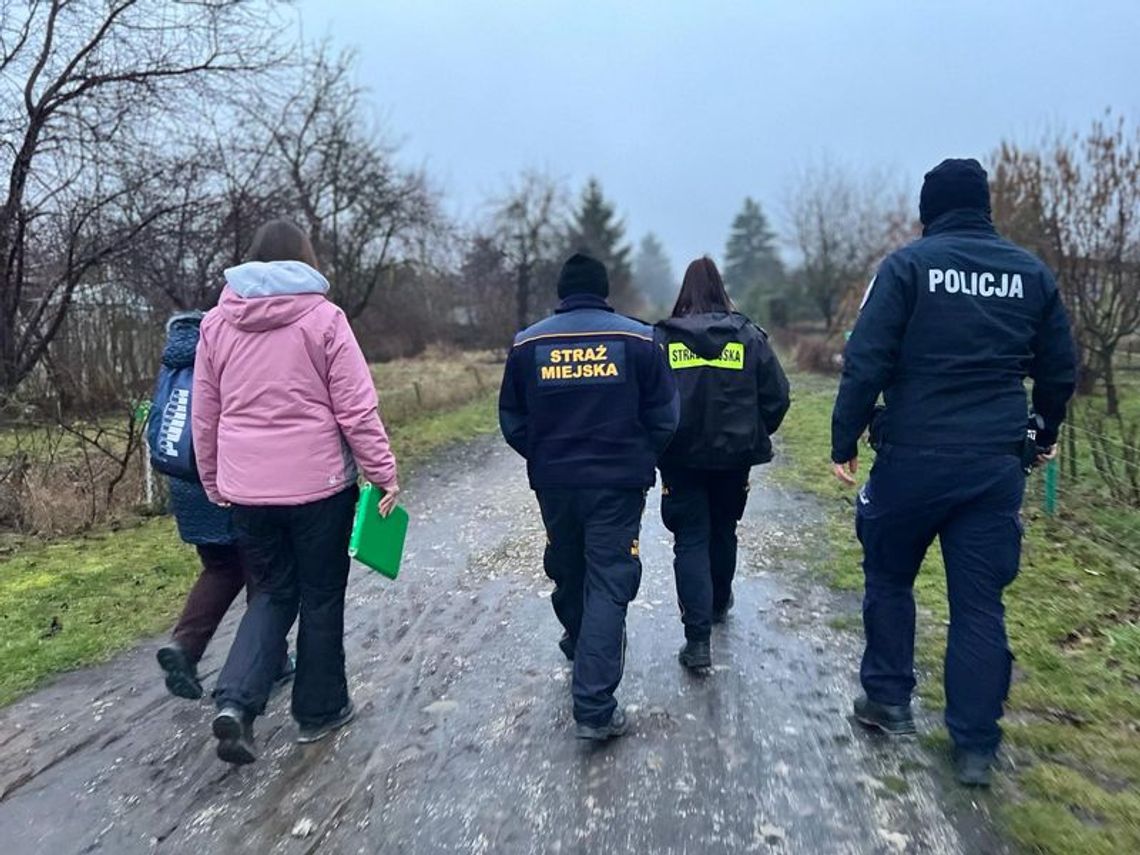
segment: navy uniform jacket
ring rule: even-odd
[[[654,484],[656,460],[675,432],[679,413],[676,386],[661,349],[654,343],[653,328],[614,312],[602,298],[577,293],[562,302],[555,314],[518,333],[506,364],[499,402],[500,424],[507,443],[526,459],[532,489],[560,487],[609,487],[646,488]]]
[[[1053,443],[1075,386],[1076,356],[1069,323],[1052,274],[1036,256],[997,235],[988,214],[974,209],[951,210],[927,226],[923,237],[885,259],[872,283],[844,354],[843,375],[832,419],[832,460],[844,463],[857,455],[857,441],[868,426],[880,392],[887,407],[876,427],[882,440],[893,444],[932,447],[968,447],[997,453],[1016,452],[1025,440],[1028,410],[1024,381],[1033,378],[1033,408],[1046,424],[1038,444]]]

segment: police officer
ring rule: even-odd
[[[573,663],[572,691],[578,738],[602,740],[625,733],[627,718],[613,696],[623,674],[627,604],[636,596],[640,583],[639,532],[646,491],[654,483],[656,458],[669,442],[679,420],[676,386],[649,326],[615,313],[606,300],[610,288],[604,264],[577,253],[563,265],[558,284],[559,305],[554,315],[518,333],[508,358],[500,394],[500,425],[506,441],[527,460],[528,477],[538,500],[547,535],[544,569],[555,584],[552,604],[565,633],[559,647]]]
[[[864,551],[865,592],[863,610],[866,644],[860,675],[865,694],[854,703],[856,719],[892,735],[916,732],[911,710],[915,616],[913,583],[928,547],[938,535],[946,568],[950,621],[945,663],[946,723],[953,741],[957,778],[965,785],[986,786],[1002,734],[998,725],[1009,686],[1012,656],[1007,647],[1002,592],[1019,571],[1027,412],[1024,378],[1032,377],[1038,463],[1055,452],[1056,437],[1075,385],[1075,351],[1069,325],[1053,276],[1040,260],[997,234],[991,220],[987,174],[977,160],[946,160],[926,174],[919,204],[924,236],[884,260],[870,286],[845,353],[843,376],[832,416],[832,458],[837,478],[854,485],[858,440],[875,415],[872,436],[878,453],[870,477],[857,496],[856,528]],[[882,392],[886,409],[875,408]]]
[[[664,524],[674,535],[674,571],[686,641],[679,653],[680,664],[692,670],[712,665],[710,644],[711,624],[723,622],[732,605],[737,553],[736,527],[746,507],[750,467],[772,460],[771,435],[776,431],[789,407],[789,384],[764,332],[734,308],[714,262],[706,256],[690,263],[671,316],[656,327],[680,391],[681,421],[677,433],[659,462],[663,485],[661,510]]]

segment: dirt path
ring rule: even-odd
[[[555,644],[558,634],[540,561],[543,535],[519,459],[488,439],[454,451],[418,472],[407,497],[416,523],[403,576],[397,584],[357,571],[350,586],[348,645],[351,689],[360,712],[357,722],[334,740],[304,748],[295,745],[286,697],[276,697],[257,731],[263,759],[250,768],[232,770],[214,758],[209,705],[168,698],[152,663],[157,640],[102,667],[75,673],[0,712],[0,848],[8,855],[31,853],[413,853],[587,852],[1000,853],[969,798],[943,788],[945,771],[914,742],[886,743],[856,730],[847,717],[856,668],[855,638],[828,628],[835,615],[851,613],[852,604],[804,581],[794,557],[811,538],[813,506],[769,485],[758,469],[742,534],[742,573],[731,620],[714,634],[715,671],[701,678],[685,674],[674,658],[681,639],[670,570],[670,542],[659,521],[657,493],[650,496],[642,538],[645,571],[641,594],[631,609],[629,662],[620,697],[635,714],[630,736],[596,749],[573,740],[566,666]],[[203,667],[209,685],[233,628],[233,616]]]

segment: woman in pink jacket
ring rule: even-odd
[[[286,650],[286,637],[299,611],[300,619],[291,710],[300,727],[298,742],[314,742],[349,722],[355,714],[347,689],[343,635],[345,593],[350,563],[346,550],[356,501],[358,471],[386,491],[380,513],[390,512],[398,492],[396,463],[382,422],[370,371],[343,312],[326,298],[330,283],[318,272],[312,245],[304,232],[289,220],[273,220],[257,231],[246,263],[226,271],[226,284],[217,307],[203,319],[196,360],[192,417],[195,452],[203,486],[213,503],[233,506],[238,542],[260,591],[247,608],[214,692],[218,713],[212,724],[219,758],[235,764],[255,761],[252,721],[262,713]]]

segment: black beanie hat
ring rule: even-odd
[[[948,211],[961,208],[978,209],[990,214],[990,198],[987,173],[977,160],[972,159],[946,159],[925,175],[920,197],[920,219],[924,227]]]
[[[604,298],[609,295],[609,281],[605,266],[599,261],[582,253],[575,253],[564,264],[560,273],[557,290],[559,298],[564,299],[574,294],[589,294]]]

